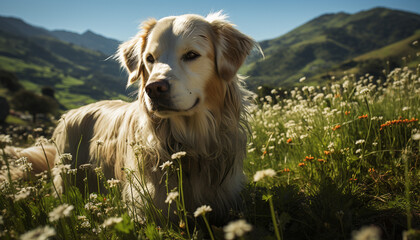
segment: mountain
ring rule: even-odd
[[[45,29],[38,27],[33,26],[26,23],[22,20],[17,18],[9,17],[0,17],[0,31],[6,32],[17,36],[33,37],[36,36],[51,36],[49,31]]]
[[[55,89],[57,99],[67,108],[72,108],[103,99],[122,98],[126,98],[125,81],[126,77],[122,72],[118,63],[112,59],[107,60],[109,56],[103,53],[82,47],[57,39],[47,30],[29,25],[18,19],[10,19],[0,18],[0,70],[4,70],[15,74],[18,78],[20,83],[26,88],[30,90],[40,91],[43,86],[48,86]]]
[[[384,47],[415,35],[420,28],[420,15],[412,13],[382,8],[376,8],[352,14],[343,13],[326,14],[312,20],[284,35],[277,38],[260,42],[261,47],[265,55],[265,60],[256,54],[250,56],[241,72],[249,76],[248,87],[254,90],[260,85],[268,85],[273,87],[288,86],[295,86],[301,77],[306,76],[307,81],[315,80],[319,81],[320,76],[324,75],[329,71],[335,69],[340,65],[346,63],[359,56]]]
[[[82,47],[101,52],[109,56],[115,53],[120,42],[120,41],[102,36],[95,33],[89,30],[81,34],[63,30],[58,30],[50,31],[43,28],[33,26],[27,23],[20,19],[11,17],[0,17],[0,31],[6,32],[14,35],[28,37],[38,37],[42,36],[47,37],[52,37],[68,43],[71,43]]]
[[[94,50],[99,51],[110,56],[114,54],[117,50],[118,46],[120,42],[116,40],[104,37],[93,32],[89,30],[83,33],[84,34],[79,34],[62,30],[51,31],[51,33],[53,36],[63,41],[71,43],[90,49]]]

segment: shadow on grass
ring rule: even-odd
[[[407,221],[405,209],[388,205],[384,202],[380,202],[371,198],[365,197],[360,193],[355,194],[346,189],[338,187],[331,181],[319,186],[317,190],[304,192],[294,185],[272,187],[270,191],[273,196],[274,205],[281,234],[283,239],[351,239],[352,233],[364,226],[377,226],[381,231],[381,235],[382,239],[402,239],[402,232],[407,229]],[[273,225],[271,219],[269,206],[267,201],[263,200],[263,196],[267,193],[268,188],[258,187],[249,184],[243,194],[244,201],[246,206],[245,214],[246,220],[254,225],[254,231],[249,235],[250,239],[272,239],[274,235]],[[420,219],[419,215],[413,214],[413,228],[419,228],[420,224]]]

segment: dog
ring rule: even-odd
[[[244,184],[243,161],[246,156],[247,133],[249,128],[246,119],[249,93],[243,86],[243,79],[236,73],[253,48],[257,46],[255,41],[235,28],[223,13],[219,12],[204,17],[192,14],[147,20],[141,24],[140,31],[136,36],[120,45],[115,57],[128,72],[128,86],[138,84],[138,99],[130,103],[122,101],[102,101],[71,110],[64,115],[53,133],[53,138],[56,146],[45,146],[42,152],[35,148],[23,150],[19,156],[27,156],[38,171],[52,167],[60,161],[60,153],[70,153],[73,157],[71,165],[75,169],[86,163],[101,168],[107,179],[119,179],[123,184],[123,196],[126,201],[144,205],[143,196],[146,190],[154,205],[165,214],[168,208],[165,178],[166,170],[159,167],[165,162],[174,160],[170,157],[175,153],[185,151],[186,155],[180,158],[183,172],[183,191],[186,209],[190,213],[202,205],[209,205],[213,210],[210,215],[213,222],[223,222],[231,210],[239,209],[241,204],[240,194]],[[168,189],[178,188],[178,174],[168,174]],[[62,180],[58,174],[53,180],[59,190]],[[77,185],[83,189],[83,174],[81,170]],[[89,177],[90,186],[95,186],[96,177]],[[51,161],[46,161],[43,152],[49,157]],[[134,178],[139,181],[128,181],[128,177]]]

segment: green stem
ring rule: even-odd
[[[83,137],[83,135],[81,135],[78,145],[76,152],[75,163],[75,167],[77,170],[78,156],[80,147]],[[75,184],[77,187],[77,173],[75,176]]]
[[[202,216],[205,222],[207,228],[210,235],[211,240],[214,240],[214,237],[211,229],[207,219],[206,218],[204,213]]]
[[[54,192],[55,191],[60,202],[62,202],[61,199],[60,194],[59,194],[57,189],[54,183],[54,180],[51,174],[51,171],[48,159],[44,148],[42,144],[42,142],[40,145],[42,149],[47,163],[48,171],[48,175],[51,180],[53,188],[54,188]]]
[[[178,161],[179,163],[179,186],[180,190],[181,202],[183,210],[184,220],[186,225],[186,229],[188,237],[188,239],[191,239],[189,231],[188,223],[187,218],[187,212],[185,206],[184,196],[183,189],[182,166],[180,158]]]
[[[281,240],[280,234],[279,232],[277,223],[275,215],[274,208],[272,200],[272,197],[270,197],[269,200],[270,209],[273,225],[275,232],[275,233],[277,240]]]
[[[10,171],[10,167],[8,159],[4,148],[2,148],[3,156],[3,158],[5,162],[7,167],[8,175],[9,183],[11,188],[11,190],[12,188],[14,193],[13,183]]]
[[[407,218],[407,229],[410,230],[411,230],[412,226],[411,222],[412,218],[411,213],[410,194],[410,185],[409,166],[409,160],[407,154],[407,150],[403,152],[402,157],[404,162],[404,166],[405,184],[405,192],[407,204],[406,210]]]
[[[98,190],[97,189],[98,193],[99,195],[100,193],[100,185],[99,178],[98,174],[96,174],[97,178]],[[99,144],[97,144],[97,161],[99,161]]]

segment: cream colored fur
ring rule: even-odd
[[[120,101],[102,101],[70,111],[63,116],[53,135],[60,153],[71,153],[73,157],[72,167],[76,167],[75,160],[77,151],[78,166],[87,163],[102,167],[106,177],[120,179],[124,184],[123,194],[127,201],[143,204],[141,196],[145,190],[138,187],[139,183],[134,181],[134,186],[128,182],[125,169],[130,169],[146,185],[154,204],[165,212],[168,205],[164,202],[167,196],[163,172],[158,166],[167,161],[171,161],[171,154],[184,150],[187,154],[182,160],[184,183],[184,191],[187,209],[191,214],[198,207],[205,204],[212,207],[211,219],[216,222],[226,219],[230,209],[237,209],[240,204],[239,195],[244,183],[243,162],[246,152],[246,109],[248,93],[242,87],[241,79],[235,74],[255,44],[252,39],[236,30],[223,14],[217,13],[204,18],[197,15],[187,15],[164,18],[158,21],[152,19],[143,23],[140,33],[120,46],[117,57],[129,73],[128,86],[138,81],[139,89],[138,100],[131,103]],[[169,97],[172,110],[153,109],[153,102],[148,96],[145,89],[148,83],[166,79],[170,84]],[[177,186],[176,173],[169,176],[169,190]],[[191,61],[185,60],[185,56],[190,50],[200,55]],[[58,175],[55,180],[56,185],[61,182]],[[147,59],[149,55],[153,56],[153,63]],[[56,162],[60,159],[57,153]]]

